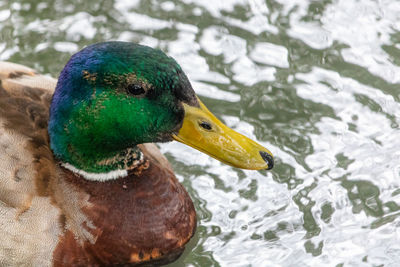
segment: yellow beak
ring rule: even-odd
[[[174,139],[205,153],[229,165],[239,168],[257,170],[273,168],[273,157],[270,151],[259,144],[229,128],[217,119],[206,107],[199,99],[200,107],[190,106],[184,103],[185,116],[182,127],[177,135],[173,135]]]

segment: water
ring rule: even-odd
[[[342,0],[333,1],[278,0],[274,1],[244,0],[204,1],[200,0],[162,1],[117,0],[113,1],[56,0],[40,1],[14,1],[0,0],[0,59],[24,64],[56,77],[72,53],[90,43],[115,39],[138,42],[161,49],[177,59],[190,78],[194,87],[207,106],[229,126],[257,140],[271,150],[276,157],[276,167],[271,171],[242,171],[222,164],[201,153],[178,143],[164,144],[160,147],[172,163],[178,177],[188,190],[195,204],[198,215],[198,230],[183,256],[173,266],[398,266],[400,262],[400,151],[399,125],[400,118],[400,1]]]

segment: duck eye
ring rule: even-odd
[[[205,121],[200,121],[199,124],[199,126],[206,130],[210,131],[211,129],[212,131],[212,126],[209,122]]]
[[[136,96],[144,94],[146,92],[143,87],[137,84],[129,84],[126,89],[128,93]]]

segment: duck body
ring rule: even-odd
[[[196,230],[196,213],[189,195],[176,178],[168,161],[151,142],[166,142],[174,139],[192,146],[224,162],[241,168],[260,169],[272,167],[272,155],[263,147],[226,127],[211,114],[196,96],[186,76],[175,61],[160,51],[147,47],[125,42],[108,42],[89,46],[73,56],[62,71],[58,80],[38,74],[31,68],[0,61],[0,266],[112,266],[161,265],[176,260]]]
[[[59,166],[50,149],[47,131],[48,112],[56,80],[36,74],[33,70],[16,64],[1,62],[0,67],[1,74],[0,99],[0,205],[0,266],[94,266],[118,264],[129,264],[134,265],[142,262],[165,263],[172,261],[182,253],[184,245],[194,233],[196,226],[196,214],[191,200],[184,188],[176,179],[168,162],[154,144],[140,145],[144,155],[144,162],[139,170],[131,171],[126,178],[102,182],[88,181],[75,173]]]

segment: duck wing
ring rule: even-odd
[[[59,209],[53,205],[51,199],[46,191],[50,180],[55,171],[55,164],[48,144],[47,123],[51,97],[57,81],[52,78],[37,74],[34,70],[21,65],[5,62],[0,62],[0,266],[24,266],[28,263],[37,266],[46,266],[51,265],[51,258],[49,252],[53,251],[58,241],[56,237],[62,232],[59,223]]]

